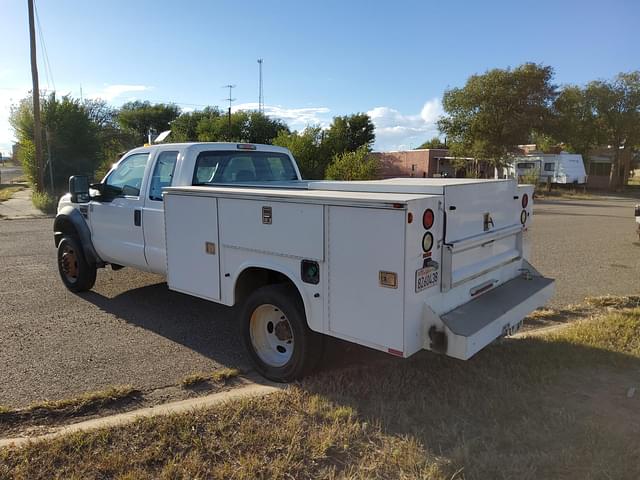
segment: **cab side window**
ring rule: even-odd
[[[149,199],[157,201],[163,201],[162,189],[171,185],[175,167],[177,161],[178,153],[177,151],[165,151],[160,153],[156,162],[151,179],[149,194]]]
[[[149,154],[148,153],[132,154],[120,162],[117,168],[109,174],[105,181],[107,185],[122,188],[122,195],[133,196],[139,196],[143,177]]]

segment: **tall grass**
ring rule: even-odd
[[[47,214],[52,214],[56,212],[57,204],[57,198],[54,196],[46,192],[39,192],[34,190],[32,196],[32,201],[34,206],[38,209]]]

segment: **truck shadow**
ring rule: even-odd
[[[365,425],[380,426],[383,432],[396,438],[411,438],[422,452],[414,459],[427,460],[443,470],[436,478],[557,478],[553,471],[573,472],[572,478],[584,478],[598,465],[615,465],[628,460],[636,465],[633,469],[612,467],[612,478],[638,478],[630,473],[640,474],[640,464],[629,458],[640,454],[640,450],[630,451],[626,446],[634,442],[640,432],[640,402],[627,396],[630,387],[638,387],[640,362],[637,357],[558,340],[551,342],[536,338],[519,338],[496,343],[465,362],[426,352],[419,353],[407,360],[359,365],[305,379],[299,387],[307,393],[320,396],[343,411],[352,412]],[[595,443],[603,448],[591,448]]]
[[[224,366],[241,368],[245,372],[252,370],[250,360],[242,343],[238,324],[239,308],[229,307],[170,290],[166,283],[162,282],[128,290],[113,297],[107,297],[94,290],[80,295],[87,301],[119,319],[162,336],[201,354]],[[323,357],[319,363],[321,371],[383,360],[397,360],[387,354],[326,336]]]

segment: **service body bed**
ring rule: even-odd
[[[553,291],[553,280],[543,279],[527,262],[526,235],[531,219],[531,202],[523,205],[523,195],[532,196],[532,188],[507,181],[397,179],[373,182],[311,182],[293,187],[176,187],[165,189],[165,218],[168,286],[172,289],[229,305],[236,304],[236,280],[249,268],[265,268],[284,274],[294,283],[302,296],[308,324],[312,330],[405,357],[423,349],[434,349],[465,360],[499,336],[515,331],[526,314],[547,302]],[[318,284],[304,282],[301,273],[302,260],[317,261],[320,272]],[[433,222],[427,229],[423,222],[423,212],[433,211]]]

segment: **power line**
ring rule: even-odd
[[[34,1],[34,9],[38,33],[43,48],[44,58],[45,74],[47,78],[47,83],[49,87],[49,78],[55,92],[56,88],[54,78],[49,59],[45,41],[40,22],[38,13],[37,6]]]
[[[237,86],[233,84],[229,84],[222,87],[223,88],[228,88],[229,90],[229,96],[226,100],[229,102],[228,113],[228,140],[231,140],[232,135],[231,130],[231,118],[232,102],[236,100],[232,97],[232,89],[236,87]]]
[[[232,98],[232,89],[236,87],[236,85],[234,84],[227,84],[229,85],[225,85],[221,88],[228,88],[229,90],[229,97],[224,99],[224,100],[229,102],[229,110],[230,110],[232,106],[232,102],[236,100],[235,98]]]

